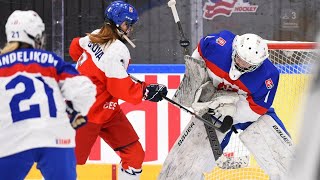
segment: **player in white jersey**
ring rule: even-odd
[[[75,143],[75,132],[74,128],[77,128],[85,122],[85,118],[90,108],[95,100],[96,88],[89,78],[80,75],[72,65],[63,61],[60,57],[53,53],[43,50],[45,26],[42,20],[36,12],[30,10],[26,11],[15,10],[9,17],[5,26],[7,38],[7,43],[1,52],[0,57],[0,133],[0,180],[21,180],[25,178],[35,161],[45,180],[76,180],[76,163],[74,151]],[[69,112],[73,113],[73,118],[69,119],[66,109],[66,100],[73,105],[73,109],[69,109]]]

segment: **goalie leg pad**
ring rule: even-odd
[[[163,165],[160,173],[157,180],[191,180],[189,179],[196,180],[204,179],[203,173],[211,171],[215,165],[215,159],[209,142],[207,133],[203,123],[193,117],[189,123],[186,127],[181,134],[170,151]],[[217,131],[217,135],[220,143],[224,137],[224,134]]]
[[[254,156],[258,163],[265,172],[271,177],[283,177],[286,173],[288,171],[291,160],[293,160],[294,156],[294,148],[293,143],[291,139],[287,134],[281,127],[271,116],[267,115],[262,115],[257,121],[253,123],[244,131],[240,134],[239,138]]]

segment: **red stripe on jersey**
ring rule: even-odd
[[[43,76],[51,77],[56,79],[56,81],[65,80],[65,79],[70,77],[74,77],[75,75],[67,73],[62,73],[58,75],[55,67],[44,67],[39,64],[35,63],[30,64],[26,65],[22,64],[16,64],[10,67],[2,68],[0,68],[0,76],[3,77],[8,77],[13,75],[18,72],[36,73],[40,73]]]
[[[75,38],[73,39],[69,48],[69,53],[71,57],[74,61],[77,61],[83,52],[84,50],[80,47],[79,43],[80,37]]]
[[[67,79],[65,78],[76,76],[71,74],[65,73],[61,73],[58,77],[56,68],[52,67],[44,67],[36,63],[32,63],[32,64],[25,65],[23,64],[16,64],[10,67],[2,68],[0,68],[0,76],[3,77],[8,77],[13,75],[18,72],[36,73],[40,73],[43,76],[51,77],[56,79],[57,81]]]
[[[242,90],[246,92],[247,92],[247,97],[246,99],[249,103],[250,108],[256,113],[261,115],[266,113],[267,111],[267,109],[255,103],[253,99],[252,98],[250,90],[242,83],[240,79],[235,80],[235,81],[230,79],[229,74],[230,73],[226,72],[204,57],[200,48],[200,45],[198,45],[198,51],[200,55],[205,61],[207,67],[215,74],[219,77],[224,79],[228,81],[228,82],[237,86]]]
[[[75,75],[67,73],[63,73],[59,74],[58,78],[59,76],[58,81],[68,79],[66,78],[70,78],[78,75]]]
[[[266,113],[268,110],[268,109],[257,104],[256,104],[252,98],[251,94],[250,96],[246,96],[248,97],[246,98],[249,103],[250,108],[255,112],[258,114],[262,115]]]

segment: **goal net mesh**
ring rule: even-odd
[[[292,42],[277,42],[271,41],[268,43],[269,51],[269,59],[273,62],[280,72],[280,79],[278,88],[273,105],[277,114],[284,123],[286,127],[295,142],[297,127],[297,117],[299,114],[299,107],[303,100],[303,93],[306,89],[310,80],[310,75],[313,64],[319,55],[319,51],[315,50],[316,44],[314,43]],[[206,180],[262,180],[269,179],[269,177],[259,166],[248,150],[241,142],[238,137],[241,132],[237,134],[233,133],[230,142],[223,152],[226,160],[229,162],[225,164],[230,169],[222,169],[218,167],[215,167],[212,172],[205,173]],[[239,164],[232,163],[232,159],[244,161]]]

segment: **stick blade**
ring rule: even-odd
[[[220,128],[219,128],[221,132],[225,133],[226,132],[231,129],[231,128],[233,124],[233,118],[230,116],[226,116],[224,119],[222,124]]]

